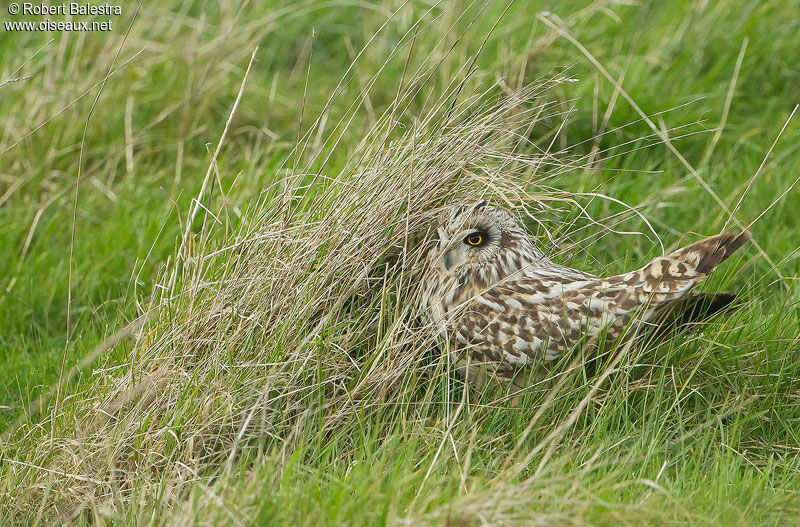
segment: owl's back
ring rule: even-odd
[[[479,287],[453,283],[448,294],[438,297],[441,322],[451,338],[451,346],[462,353],[472,370],[483,370],[504,380],[514,376],[521,369],[558,359],[569,349],[578,345],[596,345],[599,340],[615,341],[626,336],[627,329],[656,320],[663,321],[684,296],[717,265],[746,241],[750,236],[743,233],[738,235],[725,234],[707,239],[655,260],[641,269],[621,275],[603,278],[548,262],[519,272],[490,287]],[[721,296],[715,303],[724,302]]]

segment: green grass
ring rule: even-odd
[[[750,244],[703,287],[739,291],[744,308],[684,338],[635,350],[600,384],[580,372],[568,377],[549,404],[547,389],[527,394],[514,407],[490,394],[467,393],[430,345],[407,380],[370,380],[376,405],[356,399],[345,418],[333,419],[324,402],[341,393],[321,386],[333,371],[350,397],[372,363],[380,373],[403,361],[402,346],[380,348],[405,320],[398,305],[410,301],[393,275],[381,294],[342,305],[313,342],[317,371],[302,371],[312,390],[276,421],[287,425],[244,440],[228,463],[236,415],[273,373],[267,366],[241,366],[282,356],[316,324],[315,313],[298,313],[270,336],[245,331],[244,350],[220,347],[211,366],[202,346],[181,332],[168,356],[176,372],[162,406],[105,431],[119,464],[136,477],[112,495],[45,470],[70,465],[70,474],[102,475],[112,463],[82,435],[95,406],[109,400],[126,374],[150,371],[137,357],[160,358],[184,315],[201,313],[208,298],[188,294],[195,279],[225,276],[227,253],[210,259],[204,270],[175,262],[192,197],[197,196],[256,44],[258,52],[220,155],[215,190],[206,203],[223,224],[206,217],[208,237],[196,236],[195,256],[223,246],[258,221],[256,199],[273,200],[274,184],[296,166],[333,177],[347,170],[359,142],[397,95],[399,80],[429,59],[442,62],[400,118],[407,129],[479,53],[463,96],[502,77],[508,91],[561,70],[577,81],[558,84],[542,95],[554,104],[530,131],[533,146],[552,151],[561,163],[581,161],[574,170],[553,169],[546,181],[530,180],[534,194],[547,185],[570,193],[594,218],[607,218],[625,208],[593,194],[609,196],[639,208],[668,247],[721,231],[729,216],[580,49],[547,27],[561,21],[656,125],[665,130],[696,173],[732,211],[763,161],[763,167],[734,217],[747,226],[795,182],[800,131],[795,114],[771,154],[766,155],[800,98],[798,2],[641,2],[638,6],[580,2],[516,2],[501,19],[506,4],[434,6],[406,64],[407,45],[385,66],[336,147],[320,147],[330,158],[323,166],[291,151],[324,110],[326,128],[311,135],[309,150],[339,122],[429,3],[411,2],[389,22],[349,71],[350,63],[400,3],[335,2],[306,4],[173,2],[143,8],[122,45],[136,5],[125,5],[110,34],[11,33],[0,28],[0,79],[33,76],[0,87],[0,423],[4,428],[0,474],[0,511],[14,523],[137,524],[430,524],[721,525],[792,525],[800,514],[799,305],[798,298],[800,190],[792,189],[750,228],[772,265]],[[571,205],[539,217],[554,233],[566,235],[559,260],[600,273],[621,271],[661,254],[651,238],[610,233],[589,244],[599,232]],[[94,359],[93,350],[146,309],[174,273],[171,293],[182,293],[137,343],[131,338]],[[51,424],[49,389],[59,381],[66,334],[71,232],[75,232],[67,373],[89,355],[64,388],[59,417]],[[101,82],[121,45],[117,66],[136,56],[106,81],[86,129],[76,223],[73,227],[73,202],[84,126]],[[307,211],[335,189],[335,183],[316,178],[298,209]],[[361,373],[325,365],[344,348]],[[643,220],[627,213],[614,229],[647,232]],[[348,83],[326,111],[326,103],[344,75]],[[603,152],[592,166],[586,164],[594,144]],[[714,138],[727,103],[730,107],[720,137]],[[542,176],[514,165],[515,175]],[[336,247],[320,247],[322,263]],[[309,210],[322,219],[336,210]]]

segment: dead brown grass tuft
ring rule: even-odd
[[[149,321],[141,328],[126,365],[96,371],[97,382],[84,393],[64,401],[57,420],[72,416],[74,427],[61,422],[54,429],[65,435],[45,442],[30,457],[42,461],[24,466],[33,496],[45,488],[57,490],[59,505],[72,510],[124,502],[134,490],[171,500],[200,475],[231,465],[245,448],[290,456],[307,420],[316,420],[321,434],[333,434],[372,412],[385,412],[427,398],[419,380],[436,374],[440,360],[430,358],[431,336],[419,323],[415,305],[428,229],[442,206],[490,197],[507,204],[530,202],[531,175],[552,173],[563,167],[545,155],[531,154],[526,136],[537,119],[554,112],[541,95],[565,79],[559,76],[516,92],[502,94],[497,84],[479,91],[468,74],[415,117],[409,117],[409,103],[427,82],[423,71],[401,87],[392,106],[377,121],[342,169],[333,174],[311,169],[321,161],[324,148],[306,156],[305,167],[280,171],[235,230],[215,229],[209,212],[199,233],[186,236],[187,242],[155,291]]]

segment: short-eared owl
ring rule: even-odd
[[[693,287],[751,237],[747,232],[722,234],[705,239],[654,260],[642,268],[625,274],[604,278],[556,264],[535,247],[524,230],[508,212],[484,203],[455,208],[440,223],[431,259],[434,268],[423,292],[423,304],[430,321],[459,354],[460,370],[468,363],[475,380],[493,378],[508,380],[530,367],[558,359],[565,351],[582,343],[591,345],[603,336],[609,341],[626,339],[633,322],[654,326],[675,325],[702,319],[723,308],[734,299],[732,294],[687,294]]]

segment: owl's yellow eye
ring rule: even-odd
[[[465,243],[471,246],[479,246],[483,244],[484,239],[482,233],[476,232],[467,236],[464,240]]]

